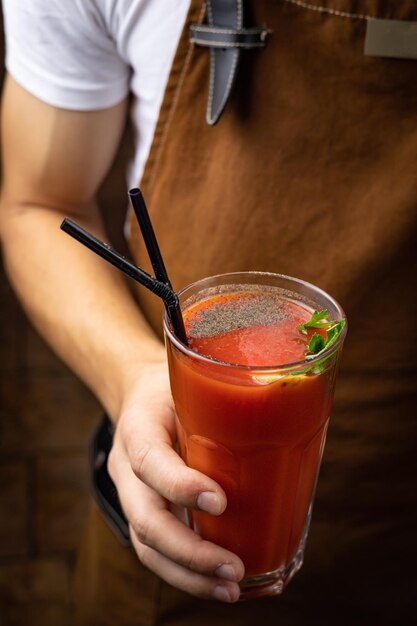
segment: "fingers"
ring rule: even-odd
[[[140,543],[157,551],[184,568],[202,574],[212,576],[219,576],[235,582],[241,579],[244,573],[243,563],[237,556],[227,550],[204,540],[174,516],[168,508],[166,502],[150,488],[139,481],[133,473],[127,467],[123,480],[118,481],[119,485],[118,491],[125,513],[129,520],[135,535]]]
[[[240,594],[238,582],[244,575],[244,564],[236,555],[221,547],[204,540],[185,525],[171,512],[170,505],[189,508],[197,508],[213,515],[221,515],[227,504],[225,493],[215,481],[200,472],[187,467],[173,448],[175,437],[175,416],[166,378],[162,379],[157,386],[153,376],[147,385],[142,381],[127,399],[119,419],[108,463],[109,472],[117,488],[122,507],[129,521],[132,541],[140,560],[149,568],[170,584],[189,593],[204,598],[210,597],[229,602],[237,601]]]
[[[216,482],[198,471],[188,468],[168,443],[157,443],[153,440],[152,444],[141,441],[136,443],[131,441],[128,445],[128,454],[133,472],[142,481],[172,503],[190,508],[195,508],[209,513],[213,515],[219,515],[225,510],[227,502],[225,493]]]
[[[209,599],[210,598],[226,602],[235,602],[239,599],[240,593],[239,586],[235,583],[213,577],[208,577],[193,572],[171,561],[153,549],[140,543],[132,532],[132,542],[137,553],[142,563],[171,585],[186,592],[201,598]]]
[[[173,448],[173,439],[172,426],[175,422],[172,404],[161,403],[156,411],[155,403],[152,407],[142,403],[141,411],[135,415],[124,416],[119,422],[114,444],[123,446],[129,458],[133,472],[138,478],[172,503],[189,508],[196,508],[214,515],[220,515],[225,509],[227,502],[223,489],[212,479],[196,470],[188,468]]]
[[[186,526],[170,512],[166,501],[152,489],[137,479],[131,468],[127,455],[119,454],[113,462],[112,477],[116,484],[123,509],[130,523],[130,530],[133,544],[141,562],[171,585],[202,598],[213,598],[228,602],[235,602],[239,597],[240,591],[237,582],[243,578],[244,572],[243,564],[237,556],[221,547],[204,540]]]

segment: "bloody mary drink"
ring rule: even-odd
[[[180,296],[189,345],[185,346],[174,337],[165,319],[171,385],[177,416],[177,425],[180,453],[187,464],[213,478],[227,494],[227,509],[218,517],[197,511],[188,512],[191,527],[203,537],[236,553],[245,564],[245,578],[242,584],[242,597],[280,593],[286,583],[301,566],[311,512],[312,503],[332,402],[337,365],[345,330],[342,326],[339,335],[326,350],[326,318],[343,325],[343,312],[332,298],[312,285],[279,275],[250,272],[213,277],[196,283],[181,292]],[[311,352],[311,345],[320,343],[318,353]],[[308,325],[314,314],[318,321],[314,327]]]

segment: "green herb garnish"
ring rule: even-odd
[[[308,355],[313,354],[315,355],[321,352],[325,347],[325,340],[320,334],[316,333],[314,333],[310,340],[310,341],[307,346],[307,353]]]
[[[299,330],[305,334],[307,334],[307,328],[326,328],[330,325],[335,323],[334,322],[324,321],[322,320],[327,320],[328,314],[328,310],[324,310],[320,311],[314,311],[309,321],[305,323],[298,326]]]
[[[345,326],[345,320],[336,321],[332,320],[327,320],[328,314],[328,310],[324,310],[320,311],[314,311],[310,320],[307,322],[298,326],[299,329],[302,333],[307,334],[309,328],[316,329],[326,329],[326,339],[318,333],[313,334],[306,348],[306,359],[310,359],[314,358],[334,345],[341,334]]]

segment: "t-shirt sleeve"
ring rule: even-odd
[[[27,2],[20,0],[3,0],[6,42],[6,68],[16,81],[35,96],[53,106],[77,110],[90,110],[110,107],[121,101],[129,93],[130,68],[118,53],[116,44],[107,31],[104,16],[100,15],[96,3],[79,0],[31,0]]]

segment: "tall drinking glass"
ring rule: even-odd
[[[337,369],[346,328],[332,347],[314,357],[290,363],[254,367],[216,361],[187,347],[175,338],[166,314],[164,324],[172,393],[176,410],[179,451],[187,465],[211,477],[225,490],[228,508],[218,517],[197,511],[188,511],[190,526],[205,539],[213,542],[237,554],[245,565],[245,579],[241,582],[242,598],[279,594],[302,565],[315,490],[333,398]],[[343,310],[333,298],[315,286],[294,278],[281,275],[256,272],[244,272],[209,277],[188,286],[179,293],[181,307],[186,316],[188,308],[220,294],[272,291],[291,306],[299,305],[312,311],[328,309],[328,320],[344,320]]]

